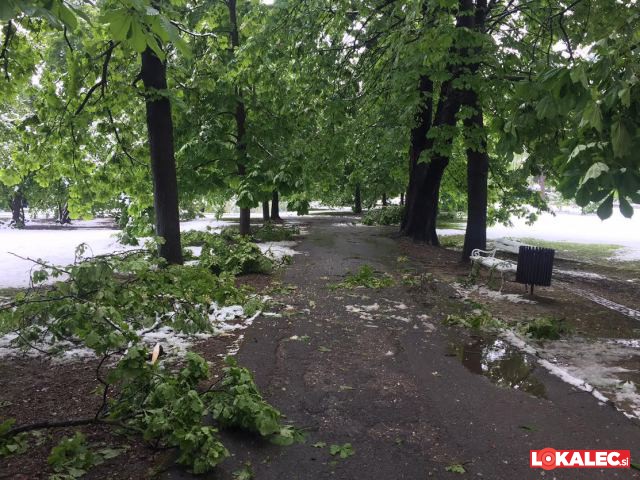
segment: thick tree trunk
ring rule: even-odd
[[[270,219],[269,201],[263,201],[262,204],[263,216],[263,220],[264,222],[268,222]]]
[[[168,97],[158,93],[167,91],[166,64],[159,59],[151,49],[147,48],[142,54],[142,65],[141,76],[146,92],[146,118],[147,124],[154,192],[155,227],[156,235],[163,238],[164,242],[159,248],[159,254],[171,264],[182,264],[183,260],[181,246],[177,181],[173,137],[173,128],[170,101]]]
[[[483,119],[483,108],[477,91],[472,89],[467,91],[464,97],[464,104],[472,110],[472,115],[464,120],[464,125],[471,139],[480,138],[479,142],[467,149],[467,224],[462,255],[462,260],[468,263],[472,250],[477,249],[486,250],[486,237],[487,215],[489,159]],[[487,13],[487,0],[477,0],[474,20],[476,31],[484,32],[485,20]],[[479,63],[470,64],[469,71],[474,74],[479,71]],[[481,46],[474,48],[474,53],[478,58],[481,54]]]
[[[433,107],[433,82],[427,76],[421,75],[418,87],[422,100],[415,117],[416,124],[411,131],[409,153],[409,183],[405,200],[406,206],[401,224],[401,232],[408,236],[407,227],[410,217],[420,214],[415,210],[419,209],[420,202],[417,202],[417,191],[426,177],[428,167],[428,163],[419,163],[419,158],[426,145],[426,135],[432,123]]]
[[[361,189],[360,184],[357,184],[355,188],[354,201],[354,203],[353,210],[355,214],[361,214],[362,212],[362,206]]]
[[[236,84],[235,91],[237,100],[234,117],[236,122],[236,145],[238,168],[238,175],[243,177],[246,173],[246,141],[245,137],[246,131],[246,111],[243,99],[242,89]],[[229,32],[229,36],[233,53],[240,45],[240,39],[238,26],[237,9],[236,0],[229,0],[226,2],[228,9],[231,28]],[[240,220],[239,231],[241,235],[250,235],[250,208],[246,207],[240,207]]]
[[[381,200],[382,206],[387,206],[388,204],[387,197],[386,193],[383,193],[382,196]]]
[[[24,202],[24,197],[20,190],[16,190],[13,196],[10,201],[10,207],[12,214],[12,218],[11,225],[17,228],[23,228],[25,225]]]
[[[486,250],[487,204],[487,200],[488,190],[487,185],[488,179],[489,159],[486,149],[486,142],[482,150],[467,149],[467,184],[468,188],[467,195],[468,200],[467,215],[467,224],[462,257],[463,261],[469,261],[469,256],[474,249],[479,249]],[[482,128],[482,112],[474,114],[472,118],[479,117],[473,121],[478,123],[479,128]]]
[[[400,205],[403,206],[404,204],[404,192],[401,192],[400,195]]]
[[[427,78],[421,77],[419,88],[425,99],[418,114],[418,123],[411,133],[410,160],[410,180],[407,195],[407,204],[401,230],[404,234],[410,236],[416,241],[439,245],[436,229],[440,186],[444,172],[449,162],[448,156],[432,152],[428,162],[419,162],[420,154],[424,151],[431,151],[435,144],[433,139],[425,137],[429,129],[443,127],[444,132],[455,126],[457,113],[460,107],[461,92],[454,83],[462,73],[463,63],[453,62],[451,66],[452,78],[444,82],[441,87],[436,112],[432,123],[426,121],[427,113],[430,113],[428,100],[433,95],[425,95],[429,88],[433,91],[433,86]],[[459,0],[460,12],[455,23],[458,28],[473,28],[474,18],[469,14],[474,8],[473,0]],[[467,52],[465,48],[454,47],[454,54],[465,57]]]
[[[271,215],[271,220],[274,221],[281,221],[281,220],[279,212],[279,194],[275,189],[272,193]]]

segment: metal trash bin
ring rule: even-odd
[[[546,248],[527,246],[520,246],[519,249],[516,276],[516,281],[531,286],[531,295],[535,285],[544,286],[550,286],[552,277],[554,256],[555,256],[555,250]]]

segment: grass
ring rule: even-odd
[[[521,238],[517,240],[530,245],[548,248],[556,249],[556,257],[576,261],[595,264],[601,266],[634,272],[640,272],[640,260],[625,260],[613,258],[618,252],[625,247],[613,244],[590,244],[560,241],[549,241],[530,238]]]
[[[531,245],[540,247],[556,249],[556,255],[563,258],[581,261],[591,261],[595,263],[609,262],[611,257],[624,247],[611,244],[590,244],[559,241],[549,241],[530,238],[522,238],[517,241]]]

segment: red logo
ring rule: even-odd
[[[530,450],[530,468],[541,468],[545,470],[552,470],[556,468],[630,468],[630,450],[556,450],[552,448],[547,448],[540,450]]]

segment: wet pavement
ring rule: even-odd
[[[287,415],[287,419],[307,431],[307,443],[281,448],[245,435],[225,434],[225,443],[234,455],[208,478],[228,480],[246,462],[251,462],[256,480],[354,479],[411,480],[458,478],[477,478],[513,480],[538,478],[572,480],[640,478],[639,470],[560,470],[549,472],[529,469],[529,450],[550,447],[561,449],[630,449],[632,460],[640,459],[640,425],[601,401],[569,385],[536,364],[536,358],[521,353],[500,338],[474,337],[470,332],[442,324],[446,315],[462,308],[458,293],[445,282],[431,281],[418,290],[401,285],[380,289],[335,290],[328,288],[365,263],[382,272],[398,273],[399,247],[388,229],[335,225],[341,220],[314,218],[308,236],[300,245],[292,265],[284,271],[282,282],[298,287],[279,299],[284,303],[281,317],[259,317],[247,331],[237,358],[252,370],[266,398]],[[330,454],[329,445],[351,443],[355,453],[344,460]],[[192,478],[184,472],[171,471],[164,478]],[[467,472],[464,476],[449,470],[458,463]]]

